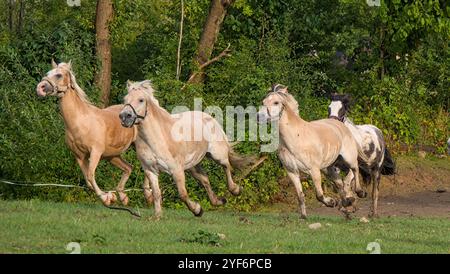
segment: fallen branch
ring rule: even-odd
[[[268,158],[267,154],[259,159],[247,170],[241,175],[237,181],[239,182],[240,181],[243,179],[244,179],[251,173],[261,165],[264,161],[268,159]]]
[[[129,212],[130,214],[136,217],[141,218],[141,215],[137,212],[134,211],[129,208],[116,206],[106,206],[107,208],[117,210],[121,210]]]

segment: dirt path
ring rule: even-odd
[[[396,176],[383,177],[380,188],[379,209],[380,216],[388,217],[401,216],[405,217],[412,216],[419,216],[428,217],[433,216],[450,218],[450,157],[442,159],[430,158],[423,159],[416,157],[409,157],[403,156],[396,161],[398,167]],[[285,210],[294,210],[298,207],[294,189],[287,180],[283,180],[280,184],[282,188],[282,192],[278,198],[276,207]],[[341,215],[336,208],[327,208],[315,200],[313,187],[306,190],[307,198],[307,208],[308,214],[321,215]],[[367,216],[371,202],[370,192],[371,186],[367,188],[369,193],[368,197],[364,199],[359,199],[357,204],[358,210],[355,214],[356,217]]]

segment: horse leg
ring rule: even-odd
[[[158,175],[150,170],[146,169],[144,171],[146,176],[149,180],[151,184],[152,191],[154,203],[155,216],[158,220],[161,216],[162,214],[161,199],[161,191],[160,191]],[[145,187],[144,189],[144,195],[145,193]],[[148,198],[147,201],[148,203]]]
[[[144,179],[143,188],[144,196],[148,205],[150,206],[153,203],[154,199],[152,191],[150,187],[150,180],[146,174],[144,172]]]
[[[226,173],[228,189],[234,196],[238,196],[242,191],[242,187],[236,184],[233,180],[231,170],[232,172],[232,167],[229,159],[229,155],[230,149],[226,143],[222,142],[218,142],[213,145],[210,143],[211,148],[209,152],[212,159],[223,167]]]
[[[365,198],[367,197],[367,193],[361,186],[359,179],[359,168],[357,165],[353,167],[351,167],[351,170],[354,176],[355,192],[356,192],[358,197],[361,198]],[[350,172],[349,173],[350,175]]]
[[[126,206],[129,202],[129,198],[128,197],[124,191],[125,187],[125,185],[132,171],[132,166],[124,160],[119,156],[110,159],[111,164],[112,164],[117,167],[123,171],[122,176],[118,185],[116,189],[119,195],[119,198],[122,204]]]
[[[372,191],[372,206],[369,215],[369,217],[378,217],[378,212],[377,208],[379,191],[380,180],[381,178],[380,174],[380,170],[378,168],[371,174],[373,174]]]
[[[117,199],[114,193],[110,192],[106,193],[101,190],[98,186],[95,180],[95,171],[98,164],[101,158],[101,153],[97,151],[93,150],[90,155],[88,168],[87,173],[87,177],[88,181],[92,186],[94,191],[99,197],[102,201],[105,206],[109,206],[110,204],[115,202]]]
[[[76,160],[79,165],[85,179],[86,183],[89,188],[89,189],[94,190],[93,187],[87,178],[88,170],[88,165],[87,160],[76,157]]]
[[[299,174],[298,173],[290,172],[288,170],[287,174],[294,186],[296,190],[300,208],[300,218],[302,219],[306,219],[307,215],[306,214],[305,200],[305,196],[303,192]]]
[[[339,173],[340,170],[338,168],[331,166],[326,169],[326,173],[330,179],[334,182],[338,190],[339,195],[341,198],[342,205],[345,207],[351,205],[354,201],[353,195],[351,193],[351,188],[349,183],[343,182],[341,177]],[[345,181],[348,181],[347,177],[346,177]]]
[[[189,170],[191,174],[205,189],[212,205],[216,206],[223,205],[226,203],[226,199],[224,197],[218,198],[214,192],[213,191],[210,184],[209,179],[207,175],[200,164],[198,164],[198,165],[190,169]]]
[[[172,173],[175,183],[176,183],[179,194],[180,199],[184,202],[189,209],[195,216],[200,217],[203,213],[203,211],[199,203],[195,202],[191,200],[190,199],[187,192],[185,184],[185,174],[183,170],[176,170],[176,171]]]
[[[333,198],[324,196],[321,179],[320,169],[312,169],[310,172],[313,181],[315,186],[316,196],[317,199],[328,207],[334,207],[337,205],[337,201]]]

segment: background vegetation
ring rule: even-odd
[[[215,44],[213,55],[217,55],[230,44],[231,56],[223,58],[206,68],[204,83],[187,85],[181,90],[198,64],[193,61],[211,0],[186,0],[183,37],[181,45],[181,76],[176,78],[181,2],[164,0],[113,0],[114,18],[110,25],[112,52],[112,74],[111,103],[120,103],[125,93],[125,80],[151,79],[159,91],[157,95],[162,105],[169,110],[176,105],[192,105],[194,97],[203,96],[205,107],[209,105],[258,105],[273,82],[286,84],[299,102],[301,116],[308,120],[326,118],[329,94],[333,92],[350,93],[354,98],[354,108],[351,116],[356,123],[371,123],[382,129],[391,148],[396,153],[420,149],[426,149],[437,154],[444,154],[450,127],[449,109],[450,97],[450,8],[446,0],[413,1],[397,0],[381,1],[381,7],[371,7],[363,0],[237,0],[229,7]],[[84,185],[83,177],[64,141],[64,129],[56,98],[39,99],[35,94],[35,86],[50,68],[50,60],[65,61],[72,60],[78,82],[96,104],[100,105],[100,91],[95,84],[95,76],[100,67],[95,48],[96,42],[95,22],[96,2],[81,0],[80,7],[69,7],[65,1],[25,0],[0,0],[0,178],[16,181]],[[241,182],[246,190],[242,196],[229,199],[233,206],[246,210],[268,202],[279,190],[278,179],[285,175],[274,153],[260,168]],[[27,198],[36,197],[59,201],[95,200],[95,196],[85,191],[49,188],[20,188],[0,185],[0,198]],[[97,174],[97,182],[106,189],[113,189],[121,175],[107,164],[100,164]],[[207,162],[206,167],[214,189],[222,194],[227,192],[221,167]],[[176,190],[168,176],[163,176],[162,181],[166,206],[179,207]],[[139,188],[144,177],[132,149],[125,156],[135,167],[127,187]],[[205,192],[189,177],[188,188],[192,197],[207,205]],[[242,153],[257,153],[259,143],[243,142],[238,147]],[[132,203],[144,203],[140,192],[131,197]]]

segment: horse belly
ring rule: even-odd
[[[303,162],[298,159],[287,149],[283,147],[281,147],[278,153],[280,160],[287,171],[296,172],[300,171],[302,172],[306,172],[310,169]]]

